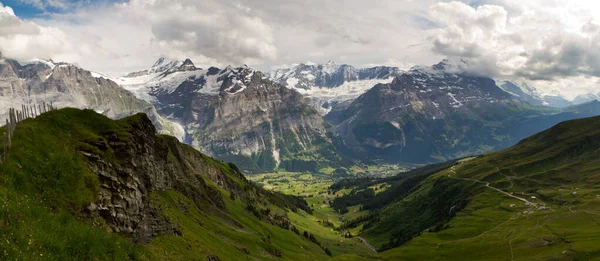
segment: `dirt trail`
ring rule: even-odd
[[[468,178],[463,178],[453,177],[452,175],[448,175],[449,178],[472,181],[483,184],[487,187],[494,190],[513,198],[517,199],[524,202],[534,205],[534,206],[539,204],[535,203],[534,203],[527,200],[527,199],[515,196],[509,193],[494,187],[490,186],[489,182],[485,182],[474,179]],[[456,174],[453,166],[451,169],[451,171],[453,174],[454,175]]]
[[[357,238],[364,243],[364,245],[375,253],[377,253],[377,249],[373,246],[368,243],[368,241],[361,237],[355,237]]]

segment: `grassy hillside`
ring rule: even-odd
[[[402,194],[391,203],[373,210],[369,218],[347,222],[352,226],[362,226],[362,235],[372,244],[385,251],[379,254],[382,259],[394,260],[587,260],[600,258],[600,239],[597,235],[600,230],[597,220],[600,215],[600,117],[562,122],[548,130],[526,139],[509,149],[466,160],[429,175],[421,182],[409,189],[409,193]],[[370,202],[385,197],[385,193],[378,193]]]
[[[0,253],[2,260],[323,260],[344,254],[340,252],[332,253],[325,244],[303,236],[303,232],[295,224],[299,222],[307,222],[312,225],[311,210],[303,199],[265,190],[251,183],[232,165],[214,160],[167,136],[157,135],[148,118],[141,113],[118,121],[113,121],[90,110],[63,109],[44,114],[35,119],[28,119],[18,125],[7,161],[0,164]],[[136,211],[154,214],[149,237],[137,237],[135,231],[142,228],[131,227],[135,232],[122,230],[124,217],[96,210],[104,206],[112,209],[131,207],[113,205],[123,198],[134,197],[129,187],[134,187],[149,197],[141,197],[145,207]],[[152,176],[162,172],[165,176]],[[155,227],[168,229],[151,230]],[[105,205],[107,199],[111,205]]]
[[[267,190],[247,180],[234,165],[214,160],[168,136],[157,135],[149,119],[142,113],[116,122],[89,110],[62,109],[19,123],[8,159],[0,165],[0,259],[7,260],[377,260],[588,260],[600,258],[600,127],[600,117],[565,122],[522,141],[512,148],[482,156],[428,166],[387,178],[366,178],[335,183],[327,176],[319,177],[305,173],[264,174],[253,177],[268,189],[284,192],[293,196]],[[375,254],[368,243],[381,250]],[[142,206],[133,208],[121,202]]]

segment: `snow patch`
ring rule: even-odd
[[[450,92],[447,93],[447,95],[453,100],[453,104],[452,102],[454,108],[458,108],[464,105],[458,100],[456,98],[454,94]]]
[[[296,77],[292,77],[287,79],[286,83],[288,87],[293,87],[297,86],[298,82],[299,84],[299,79],[295,78]]]

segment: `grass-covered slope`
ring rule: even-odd
[[[0,165],[0,259],[5,260],[321,260],[329,258],[324,248],[305,237],[288,219],[288,212],[310,210],[305,201],[295,197],[267,191],[247,181],[235,166],[214,160],[177,141],[172,137],[157,135],[149,119],[143,113],[117,121],[111,120],[90,110],[63,109],[44,114],[35,119],[27,119],[18,125],[7,160]]]
[[[404,195],[384,207],[372,211],[369,218],[350,223],[355,226],[362,226],[362,236],[372,244],[386,251],[379,254],[382,259],[391,260],[587,260],[600,258],[600,243],[598,219],[600,215],[600,117],[595,117],[564,122],[522,141],[512,148],[463,161],[458,164],[430,175]]]

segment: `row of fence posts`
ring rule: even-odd
[[[4,132],[3,154],[0,157],[0,163],[6,161],[8,158],[8,153],[12,145],[12,139],[16,130],[17,124],[28,118],[34,118],[47,111],[56,110],[52,103],[46,104],[45,102],[36,106],[34,105],[22,105],[21,110],[17,110],[13,108],[10,108],[9,111],[8,119],[6,119],[6,132]]]

